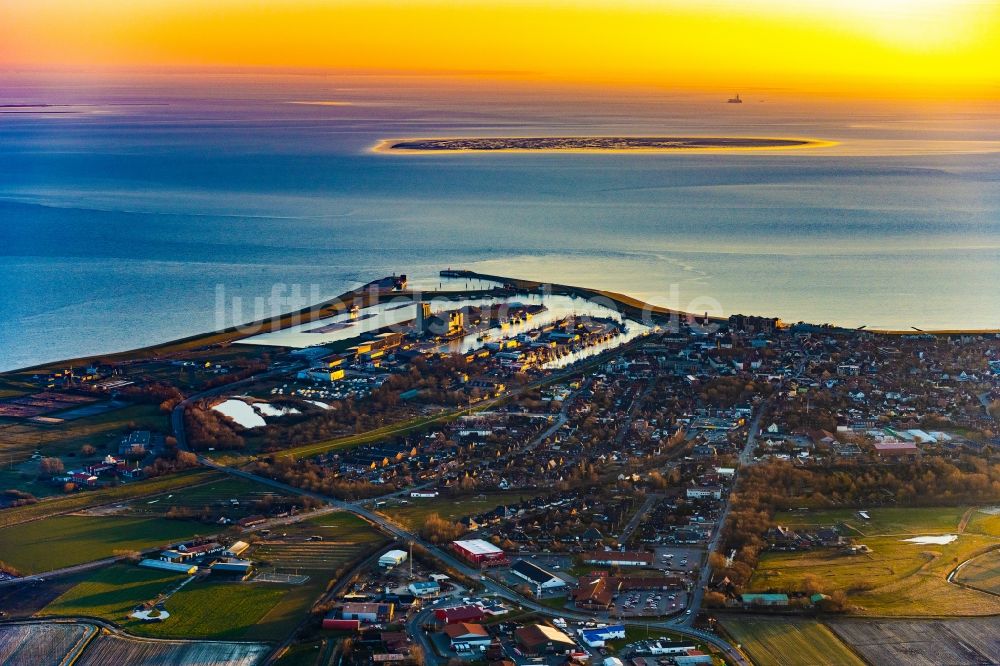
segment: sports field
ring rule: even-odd
[[[825,626],[817,621],[802,619],[728,615],[720,618],[723,627],[751,658],[756,666],[864,666],[865,662],[856,655]]]
[[[791,526],[846,524],[848,536],[854,531],[854,540],[873,549],[870,554],[846,555],[835,549],[819,549],[801,552],[764,552],[750,583],[750,591],[775,591],[790,592],[802,590],[806,576],[817,577],[824,591],[844,590],[860,612],[881,615],[983,615],[1000,613],[1000,598],[948,583],[947,574],[958,564],[1000,543],[1000,535],[995,530],[997,524],[988,520],[973,521],[974,514],[967,506],[911,509],[873,509],[870,522],[861,520],[850,510],[778,514],[776,523]],[[905,541],[912,537],[951,535],[958,537],[949,544],[921,544]]]
[[[860,518],[856,509],[813,510],[781,512],[775,513],[774,522],[792,528],[812,527],[841,525],[846,528],[841,534],[850,537],[861,537],[869,535],[900,534],[908,535],[942,533],[955,530],[970,507],[966,506],[951,507],[881,508],[869,510],[870,520]]]

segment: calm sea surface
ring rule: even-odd
[[[0,369],[148,344],[235,323],[232,296],[242,297],[243,319],[254,318],[253,301],[296,284],[305,298],[325,298],[392,271],[427,277],[448,266],[613,289],[686,310],[777,315],[786,320],[902,328],[1000,328],[1000,110],[858,107],[773,100],[762,94],[744,94],[745,104],[656,93],[489,89],[461,82],[350,77],[242,78],[123,80],[6,75],[0,81],[0,267]],[[839,141],[833,148],[794,152],[654,155],[387,155],[368,152],[380,138],[585,134],[800,136]]]

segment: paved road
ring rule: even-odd
[[[430,621],[432,617],[434,608],[429,606],[415,613],[406,623],[407,632],[422,649],[425,657],[425,664],[432,666],[440,666],[448,661],[437,654],[426,633],[420,628],[426,623]]]
[[[16,585],[33,582],[39,582],[49,578],[53,578],[61,576],[68,575],[112,564],[124,559],[124,556],[115,556],[59,569],[31,575],[0,581],[0,587]]]
[[[653,507],[658,500],[662,498],[662,495],[657,493],[649,493],[646,497],[643,503],[631,518],[628,523],[622,531],[618,538],[618,542],[622,544],[626,543],[640,523],[642,519]]]
[[[705,591],[711,579],[712,569],[707,560],[701,571],[699,579],[693,590],[689,606],[692,614],[682,616],[672,622],[676,626],[690,626],[701,608]],[[768,408],[769,400],[759,406],[748,427],[748,433],[746,442],[739,456],[741,466],[751,464],[756,443],[757,435],[762,417]],[[714,527],[706,549],[708,555],[716,551],[721,539],[722,529],[730,512],[732,502],[728,500]],[[736,476],[734,476],[732,487],[735,488]],[[735,474],[739,475],[739,468]]]

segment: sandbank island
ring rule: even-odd
[[[738,137],[647,137],[586,136],[582,137],[474,137],[391,139],[382,140],[373,148],[374,152],[390,153],[508,152],[648,152],[652,153],[681,152],[779,150],[833,146],[834,142],[812,139],[792,138]]]

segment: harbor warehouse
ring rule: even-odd
[[[492,544],[482,539],[474,539],[472,540],[464,540],[454,541],[452,545],[453,551],[468,562],[482,566],[489,566],[493,564],[498,564],[506,562],[505,552]]]

